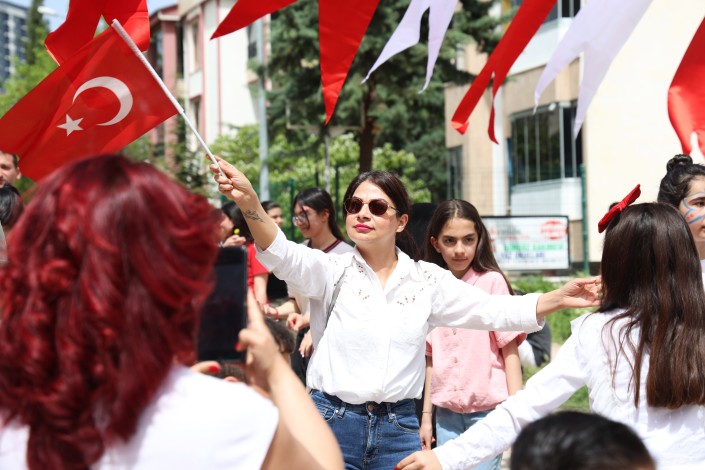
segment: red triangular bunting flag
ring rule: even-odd
[[[703,78],[705,74],[705,20],[703,20],[692,40],[675,75],[668,92],[668,111],[671,122],[681,142],[683,152],[687,154],[691,153],[691,136],[693,132],[697,133],[700,149],[705,154],[705,82]]]
[[[220,37],[238,30],[252,23],[265,15],[270,14],[295,2],[297,0],[238,0],[223,21],[219,25],[211,37],[213,39]]]
[[[339,96],[354,58],[364,35],[377,8],[379,0],[348,1],[340,0],[319,0],[319,35],[321,76],[324,101],[326,112],[326,124],[331,119]]]
[[[462,134],[467,130],[469,118],[491,80],[493,80],[492,93],[494,97],[505,79],[511,67],[544,21],[555,4],[557,0],[526,0],[521,5],[518,11],[501,40],[490,56],[486,64],[474,81],[453,115],[451,125]],[[497,143],[494,131],[494,107],[492,106],[488,131],[490,137],[493,142]]]
[[[121,0],[117,1],[99,0],[70,0],[66,21],[54,31],[47,36],[45,43],[47,50],[57,63],[61,64],[94,38],[101,15],[110,24],[115,18],[119,21],[141,51],[148,50],[150,39],[149,15],[146,0]]]
[[[113,28],[109,28],[61,65],[23,98],[0,119],[0,149],[19,155],[23,174],[38,180],[65,163],[98,154],[117,151],[176,113],[175,107],[151,73]]]

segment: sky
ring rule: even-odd
[[[62,23],[68,7],[69,0],[44,0],[44,6],[57,12],[60,17],[54,16],[47,16],[50,26],[52,30],[59,26]],[[149,11],[151,12],[168,5],[176,4],[178,0],[147,0]],[[31,0],[7,0],[11,3],[27,7],[31,4]],[[119,0],[111,0],[114,1],[121,1]]]

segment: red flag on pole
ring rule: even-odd
[[[61,64],[94,38],[95,34],[102,15],[109,25],[115,18],[119,21],[140,50],[144,51],[149,47],[150,37],[149,15],[146,0],[70,0],[68,12],[65,22],[46,37],[45,45],[50,55],[55,59],[57,63]]]
[[[510,69],[550,12],[557,0],[526,0],[521,5],[518,11],[504,35],[457,108],[451,120],[451,124],[458,132],[463,133],[467,130],[469,117],[492,79],[493,81],[492,91],[493,99],[504,81]],[[492,141],[497,143],[494,131],[494,109],[492,106],[488,131]]]
[[[354,58],[359,48],[360,44],[378,5],[379,0],[348,1],[340,0],[319,0],[319,36],[321,76],[324,102],[326,111],[326,124],[331,119],[339,96]]]
[[[705,154],[705,82],[703,78],[705,74],[705,20],[703,20],[695,34],[682,60],[670,86],[668,94],[668,107],[669,117],[681,143],[683,152],[687,154],[691,153],[691,136],[693,132],[697,132],[699,148]]]
[[[281,9],[295,2],[297,0],[238,0],[224,19],[219,25],[211,37],[213,39],[223,36],[238,30],[252,23],[258,19]]]
[[[24,97],[0,119],[0,146],[4,151],[19,154],[23,173],[33,179],[38,180],[65,163],[97,154],[117,151],[173,115],[177,110],[151,73],[113,28],[109,28],[59,66],[59,67]]]

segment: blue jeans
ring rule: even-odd
[[[436,433],[437,445],[441,445],[457,437],[472,426],[480,421],[493,410],[489,410],[472,413],[457,413],[441,407],[436,407]],[[484,470],[500,470],[501,466],[502,453],[492,459],[472,468]]]
[[[315,390],[311,394],[314,404],[324,419],[330,426],[337,439],[344,457],[346,470],[392,470],[396,464],[413,452],[421,450],[418,419],[416,415],[414,401],[410,399],[392,403],[379,403],[369,402],[357,405],[346,403],[334,396]]]

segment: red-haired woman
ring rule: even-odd
[[[210,289],[210,279],[217,248],[214,233],[218,222],[206,199],[191,194],[149,165],[113,155],[84,160],[64,167],[45,179],[8,240],[9,262],[0,271],[0,469],[87,469],[130,468],[135,469],[250,468],[341,468],[343,463],[333,436],[306,397],[305,391],[278,351],[260,315],[252,314],[248,328],[240,336],[240,343],[247,348],[253,381],[269,393],[274,405],[244,384],[229,383],[189,371],[184,365],[192,363],[198,312]]]

